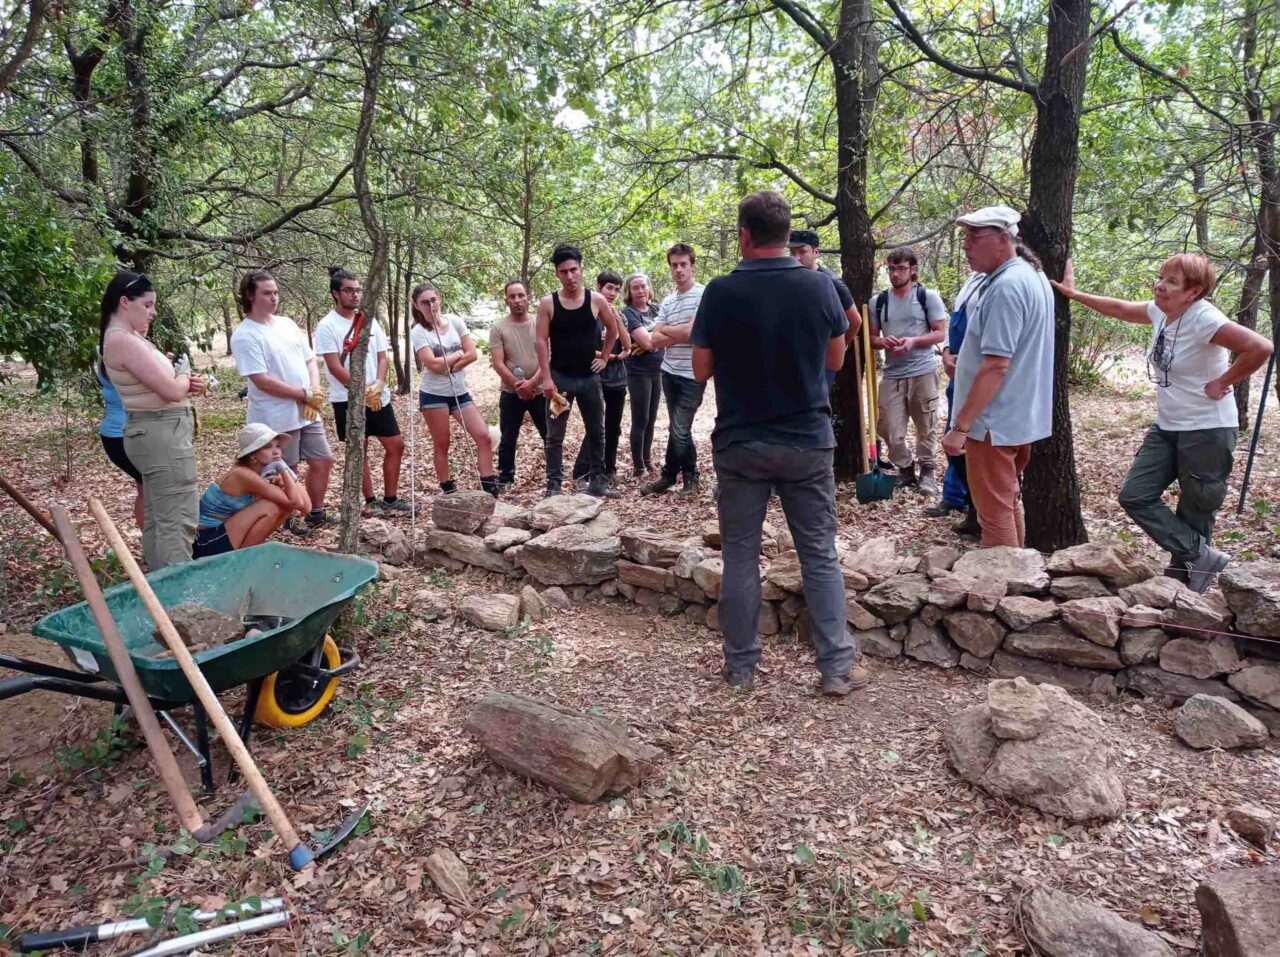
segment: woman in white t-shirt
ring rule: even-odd
[[[1237,409],[1231,398],[1234,384],[1246,380],[1272,354],[1271,342],[1225,317],[1208,299],[1216,280],[1216,270],[1203,254],[1183,253],[1168,258],[1161,267],[1153,301],[1137,302],[1087,294],[1076,289],[1070,262],[1062,282],[1051,283],[1059,292],[1105,315],[1128,322],[1153,326],[1147,361],[1149,379],[1157,386],[1157,418],[1144,439],[1122,488],[1118,501],[1128,514],[1158,544],[1172,553],[1167,575],[1185,582],[1197,592],[1205,592],[1228,561],[1228,556],[1210,545],[1216,514],[1225,497],[1238,433]],[[1181,488],[1176,512],[1165,506],[1161,495],[1176,480]]]
[[[432,439],[434,468],[443,493],[452,493],[458,489],[449,472],[450,416],[455,417],[475,441],[481,488],[495,497],[500,493],[494,466],[493,444],[487,425],[468,392],[465,375],[461,370],[477,359],[476,346],[463,321],[455,317],[444,318],[441,314],[441,299],[438,290],[429,283],[421,283],[412,290],[411,299],[414,323],[410,334],[411,344],[420,370],[419,393],[420,409]]]

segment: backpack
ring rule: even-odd
[[[875,317],[877,325],[884,331],[884,321],[887,316],[889,290],[883,290],[875,299]],[[926,304],[926,287],[920,283],[916,283],[915,288],[916,299],[928,323],[928,312]]]

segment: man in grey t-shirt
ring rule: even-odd
[[[948,455],[965,455],[970,491],[982,525],[984,547],[1024,545],[1024,525],[1020,499],[1020,477],[1030,459],[1031,444],[1052,434],[1052,394],[1054,351],[1054,295],[1043,275],[1015,254],[1019,213],[1003,205],[981,209],[956,219],[965,230],[964,249],[970,268],[987,276],[966,302],[968,324],[956,367],[952,427],[942,442]]]
[[[940,389],[939,360],[934,348],[945,338],[947,311],[939,295],[918,283],[918,258],[912,247],[904,246],[890,250],[885,262],[892,288],[873,297],[870,313],[870,334],[873,347],[886,350],[878,404],[878,435],[887,442],[889,459],[899,471],[898,485],[907,485],[918,481],[919,490],[931,498],[937,493],[934,465],[937,447],[937,413]],[[914,459],[907,441],[909,423],[916,429],[916,449]]]

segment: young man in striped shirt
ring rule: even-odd
[[[663,494],[674,486],[678,478],[683,478],[681,494],[694,497],[699,491],[696,449],[692,434],[693,421],[704,396],[705,384],[694,377],[689,336],[705,287],[694,279],[695,252],[688,244],[678,242],[669,249],[667,259],[676,290],[663,300],[654,330],[649,333],[654,349],[665,348],[661,375],[663,392],[669,413],[669,433],[664,463],[659,477],[642,487],[641,495]]]

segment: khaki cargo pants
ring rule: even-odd
[[[124,437],[125,451],[142,476],[144,510],[143,555],[149,569],[153,570],[191,560],[199,513],[196,460],[193,443],[193,412],[188,406],[151,412],[129,412]]]
[[[915,458],[917,475],[933,475],[938,444],[937,418],[940,390],[940,373],[936,370],[927,374],[898,378],[882,378],[879,392],[877,433],[888,445],[888,456],[893,465],[900,469],[912,464],[913,459],[908,442],[908,425],[913,422],[916,430],[916,451]]]

